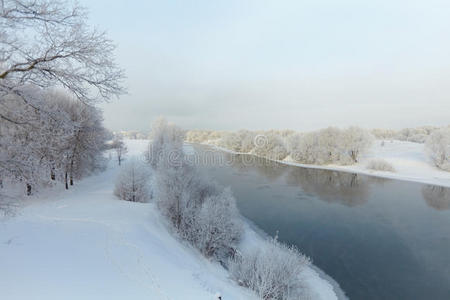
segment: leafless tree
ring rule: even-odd
[[[21,94],[17,88],[26,84],[30,84],[44,88],[59,86],[65,88],[75,95],[78,99],[86,103],[92,103],[99,99],[109,99],[124,92],[121,86],[121,80],[124,76],[122,70],[118,68],[113,58],[114,44],[106,37],[105,33],[91,28],[87,25],[87,14],[85,9],[76,3],[72,5],[67,1],[33,0],[2,0],[0,10],[0,91],[4,94],[14,93]],[[22,99],[27,103],[34,105],[29,99]]]
[[[128,151],[128,150],[125,144],[121,138],[115,138],[112,143],[111,146],[111,148],[115,151],[117,156],[117,160],[120,167],[123,157]]]

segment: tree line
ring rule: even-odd
[[[0,9],[0,189],[6,183],[23,184],[27,194],[33,193],[34,189],[53,181],[62,181],[67,189],[77,179],[102,167],[101,152],[105,146],[106,132],[102,125],[102,112],[93,106],[98,102],[122,94],[124,90],[121,85],[123,72],[114,61],[113,53],[115,46],[107,37],[105,33],[92,28],[87,23],[88,19],[86,9],[78,4],[63,0],[59,1],[37,0],[2,0]]]

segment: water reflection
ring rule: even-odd
[[[366,177],[357,174],[315,169],[307,169],[295,167],[291,168],[286,180],[288,184],[301,187],[303,191],[309,194],[317,194],[321,200],[331,203],[338,203],[352,207],[366,203],[369,195],[369,185]]]
[[[286,165],[270,160],[253,156],[254,155],[236,155],[235,160],[234,158],[232,167],[241,170],[244,168],[248,170],[250,169],[257,172],[260,175],[269,180],[276,180],[282,177],[286,171]]]
[[[441,186],[429,185],[425,185],[422,189],[422,194],[427,204],[431,207],[437,210],[446,210],[450,209],[450,189]]]

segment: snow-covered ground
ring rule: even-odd
[[[365,153],[357,164],[345,166],[337,165],[320,165],[302,164],[291,161],[289,157],[279,162],[287,164],[309,168],[335,170],[359,173],[381,177],[410,181],[425,183],[450,187],[450,172],[444,171],[434,166],[426,152],[424,144],[402,141],[393,140],[386,141],[376,140],[370,150]],[[371,159],[382,159],[388,162],[395,168],[395,172],[377,171],[367,169],[367,165]],[[206,144],[223,151],[232,153],[234,152],[211,144]]]
[[[86,178],[69,191],[55,190],[27,200],[14,216],[0,219],[0,298],[9,300],[20,299],[84,299],[216,299],[215,294],[220,293],[223,299],[257,299],[252,293],[232,281],[223,267],[202,257],[197,251],[178,240],[168,231],[168,227],[152,203],[145,204],[122,201],[113,196],[114,182],[120,168],[112,160],[109,167],[105,172]],[[310,267],[302,275],[312,291],[311,299],[337,299],[332,286]],[[130,156],[140,156],[149,141],[131,140],[127,142]],[[263,239],[247,226],[243,245],[257,245]]]

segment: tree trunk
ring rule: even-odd
[[[73,168],[74,162],[72,159],[71,163],[70,174],[70,185],[73,186]]]
[[[66,170],[65,175],[65,189],[68,190],[68,174]]]
[[[53,180],[54,182],[55,178],[54,168],[52,166],[51,173],[51,177],[50,175],[51,179],[52,180]]]
[[[30,184],[27,183],[26,186],[27,196],[30,196],[32,192],[32,188]]]
[[[0,177],[0,188],[3,188],[3,181]]]

